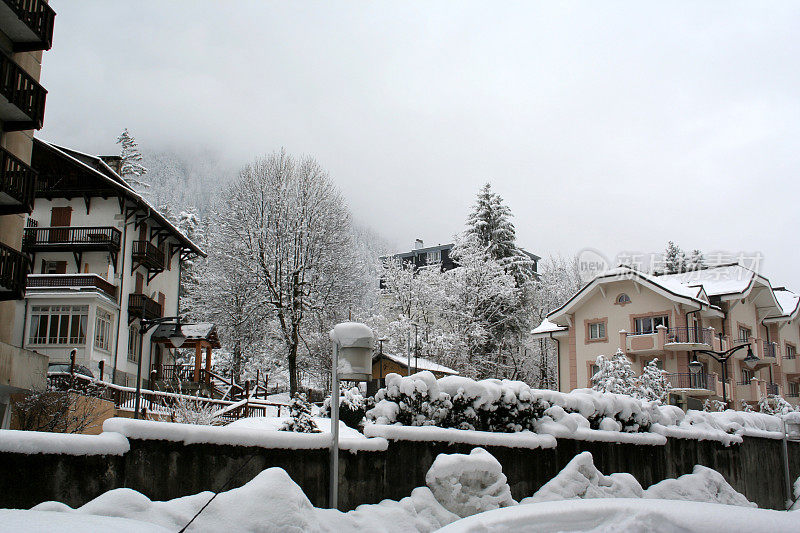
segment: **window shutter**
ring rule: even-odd
[[[136,275],[135,292],[138,294],[143,294],[144,278],[142,274],[137,272]]]
[[[71,217],[72,207],[53,207],[51,210],[51,217],[50,226],[55,227],[70,226],[71,222]]]
[[[56,273],[59,274],[66,274],[67,261],[57,261],[56,264]]]
[[[158,302],[161,307],[161,317],[165,316],[165,296],[162,292],[158,292]]]

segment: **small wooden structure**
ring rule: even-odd
[[[195,359],[193,377],[192,381],[199,383],[202,375],[204,382],[211,383],[212,349],[221,347],[217,333],[215,323],[196,323],[194,324],[181,324],[181,332],[186,338],[180,348],[195,349]],[[175,328],[175,324],[163,324],[158,326],[151,336],[151,342],[164,345],[171,348],[175,348],[170,340]],[[205,372],[202,372],[203,349],[205,352]]]

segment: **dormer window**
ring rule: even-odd
[[[616,300],[616,304],[623,306],[632,302],[629,296],[625,293],[622,293],[618,295]]]

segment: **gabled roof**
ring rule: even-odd
[[[782,310],[782,315],[778,318],[786,320],[792,320],[798,317],[800,313],[800,295],[797,294],[783,287],[773,289],[774,294],[780,305]]]
[[[566,326],[566,315],[572,312],[586,299],[590,297],[603,285],[614,282],[629,280],[638,283],[675,302],[699,309],[704,309],[721,312],[719,308],[710,303],[702,287],[684,285],[676,280],[666,279],[662,276],[651,276],[627,266],[622,265],[600,274],[575,294],[560,307],[547,315],[548,321],[560,327]]]
[[[180,242],[183,247],[196,254],[205,257],[206,253],[195,243],[187,237],[171,222],[165,217],[151,204],[145,198],[130,187],[121,176],[112,169],[99,157],[90,155],[44,141],[38,138],[34,138],[34,147],[41,147],[73,164],[77,165],[84,171],[90,174],[95,178],[101,180],[104,185],[109,187],[126,199],[134,202],[139,209],[147,213],[147,216],[153,219],[161,226],[168,230],[173,237]]]

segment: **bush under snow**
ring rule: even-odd
[[[464,517],[502,507],[517,505],[512,497],[506,477],[502,471],[502,467],[495,457],[482,448],[474,448],[469,455],[461,454],[439,454],[426,475],[426,484],[442,506],[460,517]]]

